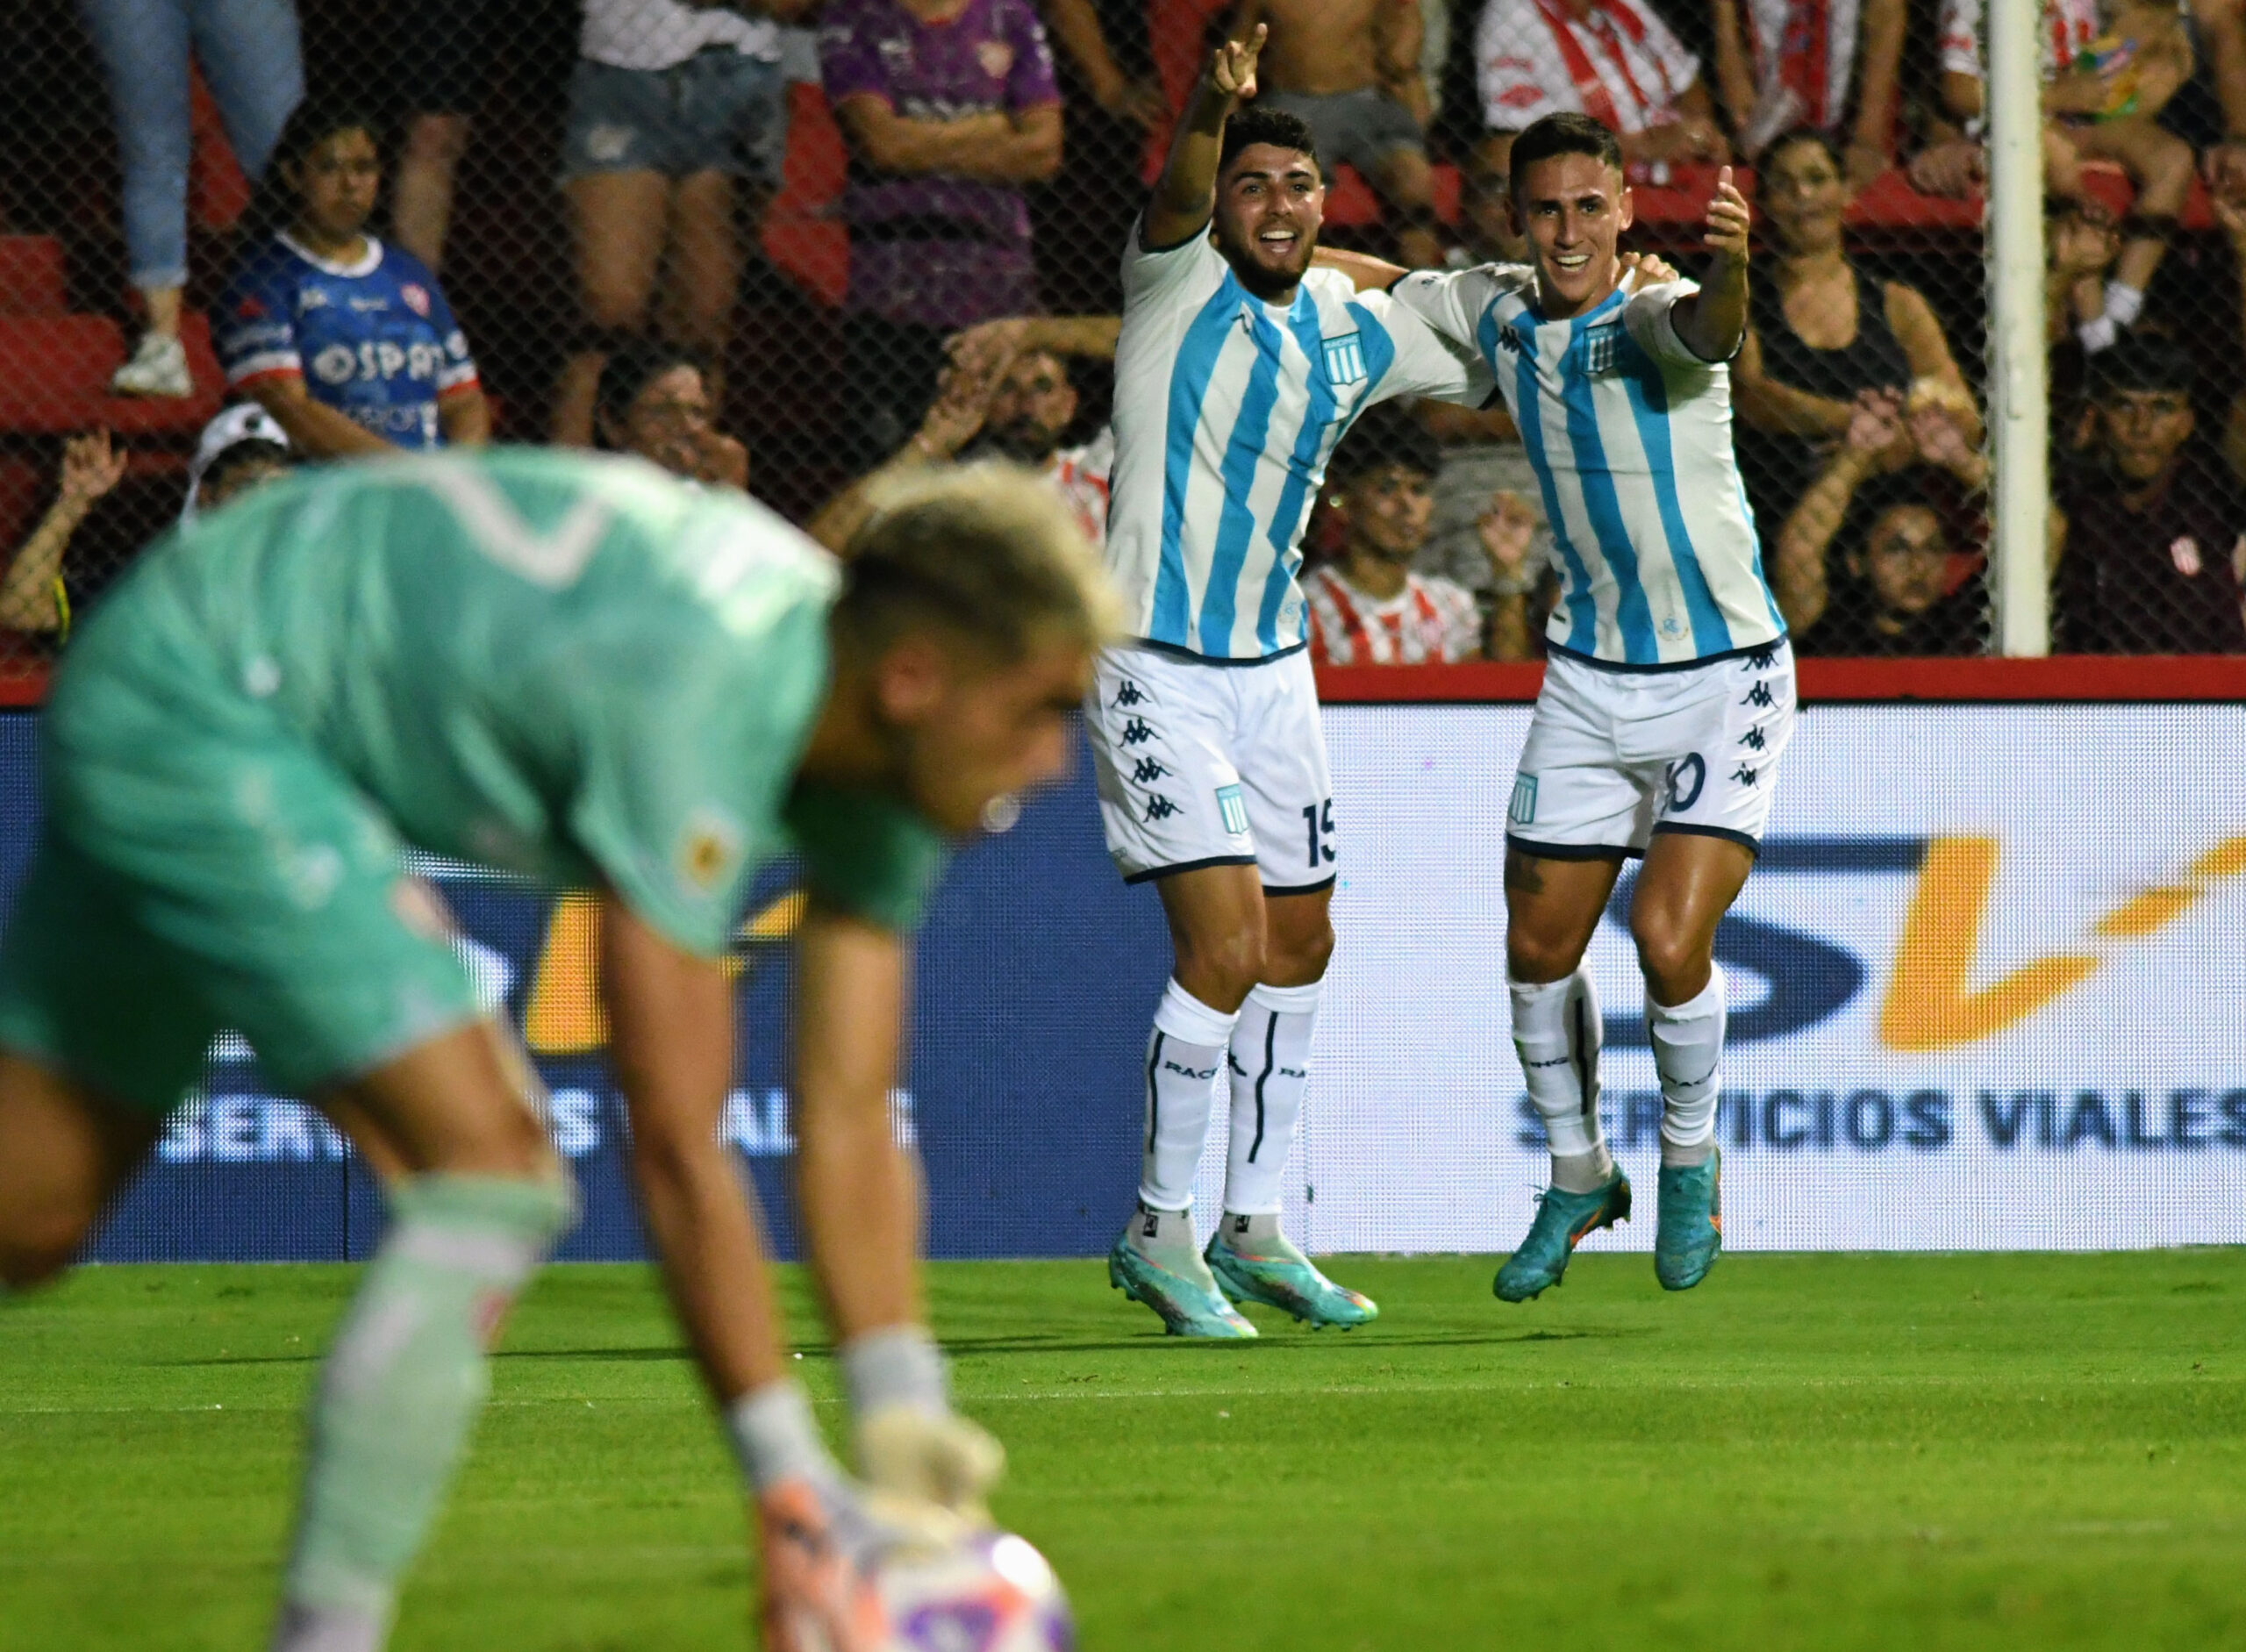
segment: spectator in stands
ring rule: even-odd
[[[2056,347],[2074,337],[2076,328],[2102,314],[2105,300],[2106,277],[2121,250],[2120,234],[2112,213],[2093,196],[2055,203],[2047,222],[2045,304],[2047,343]]]
[[[1472,592],[1450,580],[1412,570],[1424,546],[1434,506],[1432,485],[1441,458],[1436,442],[1405,409],[1377,407],[1362,418],[1333,456],[1328,473],[1328,500],[1340,522],[1342,539],[1335,559],[1316,567],[1302,579],[1313,661],[1334,665],[1405,664],[1530,657],[1525,583],[1534,523],[1513,500],[1499,495],[1484,514],[1484,543],[1494,572],[1513,594],[1497,597],[1486,619]]]
[[[1646,0],[1486,0],[1477,32],[1477,81],[1487,127],[1516,132],[1546,114],[1563,111],[1587,114],[1619,134],[1626,166],[1634,175],[1675,162],[1721,163],[1731,154],[1700,74],[1700,64]]]
[[[69,542],[97,503],[118,486],[125,474],[126,456],[123,449],[113,446],[109,431],[100,430],[67,440],[54,502],[33,531],[10,559],[4,576],[0,576],[0,627],[31,633],[60,633],[66,626],[70,604],[61,570]]]
[[[252,182],[262,178],[287,118],[302,97],[304,85],[297,18],[290,0],[80,0],[81,13],[107,70],[122,169],[122,209],[131,282],[143,297],[147,327],[132,354],[112,377],[116,394],[186,397],[195,393],[180,331],[182,297],[187,281],[186,202],[190,151],[190,59],[200,63],[237,161]]]
[[[231,387],[254,398],[274,417],[300,454],[315,458],[485,442],[491,418],[467,343],[435,279],[417,257],[365,232],[381,184],[374,125],[354,111],[306,105],[292,117],[277,152],[277,171],[295,203],[290,225],[244,261],[221,302],[216,326],[218,352]]]
[[[606,351],[657,318],[716,372],[724,360],[741,257],[735,232],[735,180],[745,180],[758,205],[779,184],[786,146],[787,97],[778,23],[807,9],[807,0],[768,0],[738,8],[678,0],[586,0],[563,145],[562,175],[571,224],[584,334],[559,380],[552,420],[553,439],[566,445],[590,445],[600,366]]]
[[[697,358],[682,347],[655,340],[637,340],[607,354],[598,383],[596,430],[601,447],[635,454],[673,474],[707,485],[747,490],[750,458],[744,444],[718,429],[707,378]]]
[[[1857,404],[1842,442],[1783,525],[1773,566],[1775,590],[1797,647],[1808,654],[1884,657],[1966,654],[1983,652],[1988,619],[1978,562],[1987,464],[1938,404],[1929,401],[1913,411],[1892,393],[1873,392]],[[1909,449],[1917,461],[1906,470],[1886,470],[1898,447]]]
[[[469,140],[472,118],[482,99],[494,50],[488,25],[493,11],[490,0],[410,0],[394,28],[398,54],[396,94],[405,113],[390,204],[392,238],[434,272],[441,272],[453,205],[456,175]]]
[[[2081,162],[2098,158],[2120,163],[2137,190],[2130,214],[2122,225],[2124,243],[2098,316],[2077,328],[2084,347],[2092,354],[2108,347],[2142,313],[2145,291],[2173,236],[2195,169],[2191,146],[2156,124],[2160,111],[2191,75],[2194,56],[2187,30],[2171,0],[2128,0],[2107,9],[2096,0],[2056,0],[2048,8],[2043,57],[2044,166],[2048,188],[2055,197],[2081,196]],[[1942,18],[1942,99],[1949,116],[1963,124],[1966,138],[1978,140],[1984,118],[1982,39],[1984,0],[1944,0]]]
[[[969,330],[953,339],[940,390],[912,437],[883,464],[836,495],[806,526],[812,535],[840,554],[891,482],[926,465],[996,459],[1038,471],[1068,501],[1089,541],[1105,542],[1113,444],[1105,427],[1084,445],[1064,448],[1062,440],[1076,420],[1080,403],[1066,362],[1072,356],[1112,360],[1119,323],[1116,318],[1009,318]]]
[[[126,474],[126,454],[104,429],[67,441],[54,502],[31,535],[9,560],[4,576],[0,576],[0,628],[61,639],[68,631],[74,614],[113,582],[123,568],[69,566],[66,556],[73,538],[98,503],[116,489]],[[295,463],[286,436],[270,417],[252,403],[227,408],[205,426],[189,468],[187,495],[180,519],[183,525],[251,490]]]
[[[204,512],[215,510],[294,467],[299,461],[284,429],[261,406],[252,401],[228,407],[205,425],[189,468],[187,491],[181,514],[182,525],[192,523]]]
[[[1757,161],[1776,136],[1805,126],[1825,133],[1842,148],[1845,176],[1855,190],[1869,184],[1892,166],[1898,81],[1908,7],[1902,0],[1710,0],[1715,56],[1715,82],[1746,160]]]
[[[1443,251],[1424,137],[1432,111],[1420,64],[1423,32],[1420,0],[1243,0],[1227,38],[1247,39],[1260,21],[1271,31],[1258,61],[1259,102],[1299,116],[1311,129],[1320,168],[1330,178],[1334,167],[1346,162],[1364,177],[1398,220],[1393,230],[1398,255],[1406,265],[1426,268],[1441,263]]]
[[[1767,522],[1783,519],[1819,469],[1826,449],[1849,429],[1860,398],[1871,391],[1902,397],[1921,384],[1952,404],[1970,445],[1978,442],[1981,423],[1934,311],[1918,290],[1902,282],[1877,280],[1856,266],[1844,251],[1843,218],[1850,196],[1841,156],[1829,136],[1802,128],[1771,143],[1759,175],[1758,200],[1771,247],[1750,290],[1750,326],[1733,372],[1742,472],[1759,512]],[[1908,461],[1910,447],[1899,430],[1891,465]]]
[[[2184,347],[2163,336],[2131,334],[2092,364],[2092,452],[2067,472],[2056,490],[2055,644],[2064,653],[2246,654],[2246,627],[2235,566],[2246,526],[2246,502],[2236,484],[2193,443],[2195,360]]]
[[[1052,178],[1062,162],[1062,119],[1052,60],[1039,18],[1027,0],[833,0],[825,11],[820,54],[826,89],[851,152],[851,175],[842,204],[852,234],[841,383],[849,411],[846,443],[862,458],[894,450],[915,426],[936,390],[948,338],[961,328],[1035,310],[1036,282],[1025,184]],[[1078,249],[1084,256],[1112,257],[1112,247]]]

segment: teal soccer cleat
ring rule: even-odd
[[[1123,1291],[1127,1298],[1152,1309],[1163,1321],[1168,1335],[1210,1340],[1253,1340],[1258,1334],[1215,1287],[1213,1281],[1205,1283],[1162,1267],[1128,1242],[1127,1235],[1118,1239],[1109,1255],[1110,1285]]]
[[[1572,1193],[1549,1187],[1539,1195],[1539,1211],[1526,1238],[1496,1275],[1492,1289],[1498,1298],[1511,1302],[1526,1301],[1560,1284],[1575,1246],[1590,1233],[1628,1219],[1631,1208],[1631,1187],[1619,1169],[1611,1182],[1590,1193]]]
[[[1721,1249],[1720,1151],[1712,1148],[1709,1159],[1699,1167],[1663,1167],[1659,1173],[1657,1226],[1655,1255],[1656,1276],[1663,1289],[1673,1291],[1691,1289],[1703,1281]]]
[[[1318,1330],[1334,1325],[1347,1330],[1370,1322],[1379,1315],[1377,1303],[1330,1280],[1281,1234],[1269,1255],[1255,1255],[1235,1248],[1220,1231],[1209,1243],[1204,1256],[1221,1291],[1236,1302],[1253,1301],[1279,1309]]]

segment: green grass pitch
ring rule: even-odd
[[[1046,1548],[1070,1584],[1089,1649],[1771,1648],[2213,1648],[2246,1644],[2246,1250],[2102,1255],[1727,1257],[1700,1291],[1663,1298],[1643,1256],[1582,1255],[1562,1290],[1519,1309],[1493,1302],[1484,1259],[1340,1260],[1333,1271],[1381,1299],[1384,1318],[1364,1333],[1310,1336],[1258,1312],[1266,1338],[1248,1347],[1166,1343],[1090,1262],[939,1264],[931,1286],[963,1405],[1006,1439],[1013,1466],[998,1513]],[[318,1351],[353,1282],[342,1267],[89,1269],[54,1291],[0,1309],[0,1649],[261,1646]],[[508,1329],[472,1460],[407,1593],[398,1649],[744,1648],[749,1578],[731,1472],[648,1274],[634,1267],[562,1267],[544,1276]],[[832,1397],[830,1362],[814,1349],[800,1367],[818,1394]],[[797,1325],[813,1323],[791,1275]]]

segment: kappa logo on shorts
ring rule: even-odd
[[[1155,737],[1151,726],[1139,718],[1134,717],[1128,719],[1120,737],[1120,742],[1127,747],[1143,743]]]
[[[1249,823],[1240,784],[1228,783],[1214,790],[1223,826],[1227,834],[1236,836],[1247,835],[1249,831]]]
[[[1760,727],[1750,727],[1740,739],[1740,742],[1751,749],[1758,752],[1765,748],[1767,741]]]
[[[1145,822],[1153,822],[1170,818],[1181,812],[1179,807],[1163,795],[1155,794],[1148,798],[1144,817]]]
[[[1742,704],[1766,709],[1774,705],[1775,700],[1767,683],[1757,680],[1742,700]]]
[[[1537,799],[1538,783],[1536,776],[1523,774],[1517,776],[1508,810],[1508,819],[1516,825],[1529,825],[1534,821]]]
[[[1157,760],[1151,758],[1142,758],[1137,762],[1132,776],[1135,783],[1144,785],[1169,776],[1171,772]]]
[[[1129,679],[1123,679],[1111,704],[1117,708],[1127,708],[1142,704],[1146,697],[1134,682]]]
[[[1732,777],[1735,782],[1749,787],[1756,786],[1758,783],[1758,773],[1756,769],[1742,762]]]
[[[1332,383],[1338,386],[1357,383],[1369,377],[1364,360],[1360,333],[1353,332],[1322,340],[1326,375]]]

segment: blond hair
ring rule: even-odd
[[[1021,467],[992,461],[912,476],[884,487],[843,552],[845,588],[834,611],[839,634],[849,645],[873,652],[908,630],[940,625],[1013,661],[1054,641],[1098,648],[1120,633],[1121,606],[1103,565],[1068,505],[1045,480]]]

